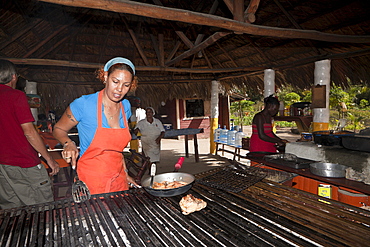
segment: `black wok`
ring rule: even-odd
[[[150,187],[150,182],[151,178],[150,177],[142,180],[141,183],[142,187],[150,194],[154,196],[163,197],[170,197],[182,194],[188,191],[192,186],[196,178],[192,175],[187,173],[175,172],[171,172],[169,173],[165,173],[154,176],[154,182],[158,182],[159,183],[165,181],[170,181],[168,182],[177,181],[181,181],[186,183],[188,184],[174,189],[154,189]]]

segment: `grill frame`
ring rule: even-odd
[[[205,209],[185,216],[181,212],[179,202],[183,195],[163,198],[151,196],[142,189],[135,189],[122,192],[94,195],[88,201],[78,204],[73,202],[72,197],[49,203],[4,210],[0,210],[0,246],[130,246],[164,246],[287,246],[291,245],[310,246],[359,246],[370,238],[362,233],[370,230],[370,212],[365,210],[328,199],[324,199],[331,204],[317,201],[324,198],[269,181],[264,180],[238,193],[229,192],[204,185],[196,182],[189,193],[206,201],[208,205]],[[215,169],[210,171],[196,175],[197,179],[208,176],[221,170]]]

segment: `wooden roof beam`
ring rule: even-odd
[[[27,26],[20,31],[8,38],[6,39],[8,40],[0,44],[0,50],[2,50],[6,47],[12,43],[16,41],[18,41],[19,38],[25,35],[25,33],[26,33],[31,30],[37,25],[38,25],[44,21],[40,20],[37,20],[27,24]],[[5,31],[4,32],[5,34]]]
[[[151,39],[153,44],[154,49],[158,59],[158,62],[159,66],[164,67],[164,48],[163,46],[164,42],[163,38],[163,34],[158,34],[158,42],[156,38],[153,34],[150,34]]]
[[[331,42],[364,43],[370,43],[370,35],[354,36],[356,35],[341,35],[321,32],[313,30],[301,30],[285,28],[269,27],[240,22],[222,17],[201,13],[192,12],[192,11],[170,8],[158,6],[126,0],[102,0],[98,1],[88,0],[81,1],[69,0],[41,0],[39,1],[54,3],[69,6],[91,8],[105,10],[115,12],[125,13],[154,18],[190,23],[198,25],[211,26],[238,32],[255,35],[271,37],[298,39],[310,39]]]
[[[216,43],[221,50],[223,51],[224,55],[226,55],[234,65],[236,67],[238,66],[236,62],[234,60],[230,55],[228,51],[227,53],[224,48],[222,46],[217,43]],[[247,78],[245,77],[244,78],[247,82]]]
[[[232,12],[234,20],[242,22],[244,22],[244,0],[233,0],[233,10]]]
[[[177,41],[169,55],[165,62],[167,63],[168,62],[171,60],[178,50],[181,44],[181,42],[179,41]]]
[[[165,63],[166,66],[170,66],[192,55],[204,49],[210,45],[211,45],[221,38],[230,34],[230,32],[217,32],[208,38],[203,42],[189,50],[180,55],[172,60]]]
[[[256,19],[256,18],[255,14],[258,8],[260,1],[261,0],[251,0],[245,12],[244,13],[244,21],[248,23],[254,23]]]
[[[105,64],[97,63],[79,62],[60,60],[45,59],[23,58],[16,58],[0,57],[0,59],[6,59],[16,64],[22,65],[43,66],[53,66],[68,67],[90,69],[96,69],[101,68]],[[189,73],[199,74],[206,73],[225,73],[243,71],[254,71],[264,69],[264,67],[239,67],[233,68],[211,69],[201,69],[181,68],[169,67],[147,66],[136,66],[136,71],[162,71],[166,72]]]
[[[175,31],[178,36],[183,42],[184,44],[190,48],[190,49],[194,47],[194,45],[186,36],[182,31]]]
[[[283,7],[279,1],[280,0],[273,0],[274,2],[280,9],[293,25],[298,29],[302,29],[302,28],[297,22],[291,14]],[[315,52],[318,54],[322,54],[321,53],[315,46],[310,39],[308,42],[314,51]]]
[[[164,36],[161,32],[160,34],[158,34],[159,50],[159,65],[163,67],[164,67],[164,40]]]
[[[256,19],[255,14],[258,8],[260,1],[261,0],[251,0],[246,10],[244,12],[244,0],[224,0],[224,2],[232,14],[233,14],[234,20],[242,22],[253,23]]]
[[[147,67],[149,65],[149,61],[146,56],[138,41],[138,40],[133,30],[130,28],[126,19],[124,16],[120,15],[120,16],[124,23],[130,35],[133,42],[141,57],[144,62],[144,63]]]
[[[48,42],[54,37],[62,31],[68,27],[73,23],[76,21],[74,21],[67,25],[64,25],[57,30],[55,31],[49,36],[44,39],[40,42],[32,49],[27,52],[23,57],[26,58],[30,56],[39,49],[45,44]]]

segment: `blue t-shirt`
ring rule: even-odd
[[[85,95],[75,100],[70,104],[70,108],[75,119],[79,122],[77,125],[80,143],[80,157],[84,153],[89,146],[94,137],[97,127],[97,106],[98,96],[99,92],[93,94]],[[131,106],[128,100],[125,99],[121,102],[126,115],[126,121],[131,117]],[[102,124],[104,128],[110,128],[107,120],[104,114],[104,108],[102,105]],[[124,122],[123,118],[122,111],[120,111],[120,124],[121,128],[127,127],[127,122]]]

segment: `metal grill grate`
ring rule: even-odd
[[[217,172],[202,178],[198,180],[199,183],[215,188],[231,192],[237,193],[251,186],[265,178],[268,175],[265,169],[254,167],[247,167],[243,168],[231,166],[228,166]]]
[[[294,246],[360,246],[368,241],[368,235],[362,233],[369,231],[370,215],[368,211],[331,201],[329,205],[319,201],[322,197],[277,184],[272,185],[262,182],[238,194],[216,189],[196,183],[189,192],[197,198],[207,201],[207,207],[189,215],[182,215],[179,203],[182,196],[168,197],[153,197],[141,189],[96,195],[92,195],[88,201],[77,204],[71,198],[48,203],[3,210],[0,210],[0,246],[53,246],[58,247],[81,246],[104,247],[117,246],[151,247],[160,246],[187,246],[192,247],[205,246],[275,246],[279,247]],[[239,182],[247,176],[261,176],[258,169],[254,168],[243,169],[235,164],[219,174],[236,174]],[[223,169],[206,172],[195,176],[200,179]],[[228,182],[233,181],[232,177],[224,177]]]

